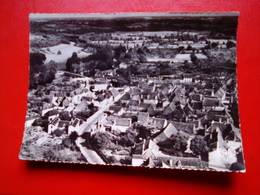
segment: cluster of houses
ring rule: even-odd
[[[29,95],[29,107],[31,111],[36,108],[40,109],[38,116],[47,116],[48,120],[47,132],[51,134],[57,130],[70,134],[76,131],[79,135],[86,131],[93,133],[97,131],[107,131],[114,135],[119,135],[126,132],[135,122],[152,128],[151,137],[143,140],[134,147],[131,154],[132,164],[134,166],[186,167],[201,169],[206,167],[219,170],[224,170],[229,168],[233,162],[237,162],[241,153],[241,141],[240,130],[236,127],[230,113],[230,106],[236,99],[235,89],[229,86],[232,84],[232,78],[218,76],[218,84],[214,87],[206,87],[207,83],[214,83],[214,77],[205,79],[191,74],[173,75],[166,75],[153,78],[132,76],[134,86],[118,88],[111,87],[108,80],[115,71],[99,71],[96,75],[95,79],[85,78],[71,78],[66,81],[57,79],[52,83],[44,87],[39,87],[35,93]],[[185,153],[190,155],[183,157],[177,157],[163,152],[162,143],[167,143],[171,139],[173,135],[183,135],[187,140],[188,147]],[[204,156],[194,155],[189,147],[191,140],[197,135],[202,136],[209,146],[209,152]],[[87,117],[94,118],[96,120],[86,118],[78,117],[76,113],[86,112],[90,112],[91,108],[97,108]],[[69,118],[63,120],[60,116],[63,111],[69,113]]]
[[[137,86],[131,87],[131,90],[123,95],[120,99],[107,109],[107,113],[117,117],[112,121],[104,120],[104,129],[115,134],[127,131],[131,126],[133,121],[144,125],[153,127],[157,130],[150,139],[145,140],[134,148],[132,159],[132,165],[137,166],[146,165],[148,159],[147,154],[151,155],[149,158],[149,165],[169,167],[174,166],[179,166],[201,168],[204,166],[203,161],[207,162],[209,168],[223,169],[228,169],[231,164],[237,161],[241,152],[241,141],[240,130],[234,126],[234,122],[230,114],[230,105],[235,101],[234,92],[229,90],[228,84],[232,83],[231,78],[222,80],[222,85],[215,88],[209,88],[201,87],[205,81],[195,83],[192,75],[186,75],[179,79],[175,79],[161,80],[161,82],[155,82],[151,79],[149,81],[141,81]],[[209,146],[209,152],[203,157],[199,156],[185,157],[174,157],[162,153],[158,144],[170,140],[172,136],[181,134],[186,137],[189,142],[192,139],[197,135],[202,136]],[[205,82],[213,81],[214,77]],[[187,152],[192,153],[188,147]],[[136,115],[136,119],[132,118]]]
[[[55,79],[52,83],[45,86],[39,86],[37,90],[32,91],[28,96],[28,109],[27,120],[33,120],[40,117],[48,118],[48,126],[45,130],[49,133],[52,133],[57,130],[64,130],[70,134],[73,130],[85,121],[87,120],[87,117],[77,117],[77,113],[92,112],[89,116],[93,115],[98,109],[112,102],[117,96],[121,94],[124,89],[122,88],[114,88],[108,83],[97,80],[95,81],[89,78],[68,78],[68,80],[60,79]],[[60,115],[63,111],[69,114],[66,120],[62,120]]]

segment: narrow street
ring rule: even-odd
[[[102,159],[93,149],[90,142],[89,137],[86,139],[81,138],[83,137],[78,137],[78,138],[76,141],[77,146],[79,147],[81,152],[84,156],[88,162],[88,163],[93,164],[106,164]],[[119,100],[124,94],[130,90],[130,89],[128,86],[124,91],[114,98],[114,100],[110,102],[105,106],[101,108],[94,114],[90,117],[88,118],[87,122],[83,124],[80,128],[78,132],[78,135],[82,135],[85,132],[90,132],[93,125],[103,116],[103,112],[111,106],[115,102]],[[82,143],[85,143],[85,145],[82,145]]]
[[[80,137],[76,140],[76,143],[79,148],[81,152],[84,156],[89,164],[97,164],[104,165],[106,164],[101,158],[95,151],[91,149],[92,147],[89,142],[89,140],[86,140]],[[83,146],[82,143],[86,143],[87,145],[87,147]]]
[[[99,117],[102,117],[104,111],[106,110],[117,101],[126,93],[131,89],[128,87],[124,90],[125,91],[121,93],[116,96],[114,100],[110,102],[103,107],[99,109],[96,113],[89,117],[85,123],[81,125],[80,129],[78,131],[78,135],[82,135],[84,132],[88,132],[90,131],[92,126],[101,118]]]

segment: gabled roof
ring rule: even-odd
[[[80,122],[80,120],[76,118],[72,123],[71,126],[76,127]]]
[[[208,133],[213,133],[218,127],[220,131],[224,131],[222,130],[226,129],[227,125],[222,123],[217,122],[213,122],[215,123],[212,123],[210,127],[205,131]]]
[[[151,100],[156,99],[157,93],[155,92],[150,92],[148,95],[148,99]]]
[[[111,106],[110,105],[109,110],[113,111],[118,112],[122,109],[120,106]]]
[[[153,159],[157,159],[158,154],[157,156],[157,154],[159,150],[159,148],[157,144],[153,141],[149,139],[150,140],[145,140],[144,143],[144,147],[143,158],[146,159],[150,158]]]
[[[144,93],[148,93],[152,91],[153,91],[154,87],[153,85],[147,85],[142,87]]]
[[[75,94],[79,94],[82,93],[82,89],[80,88],[78,88],[74,90]]]
[[[106,99],[105,96],[105,94],[103,94],[99,95],[96,99],[96,100],[101,102],[102,101],[105,99]]]
[[[88,107],[88,103],[84,100],[79,104],[78,104],[74,110],[74,112],[80,112],[86,110]]]
[[[135,148],[133,150],[133,154],[138,155],[142,155],[143,151],[143,142],[136,144]]]
[[[204,98],[203,103],[204,106],[219,106],[220,103],[218,99],[216,98]]]
[[[132,100],[140,100],[141,98],[141,96],[139,95],[134,95],[133,97],[132,95]]]
[[[139,112],[138,115],[138,120],[149,119],[149,113],[147,112]]]
[[[131,89],[131,95],[140,95],[141,93],[141,89],[139,87],[135,87]]]
[[[45,115],[49,117],[50,116],[56,115],[60,113],[58,110],[54,109],[49,111],[45,114]]]
[[[50,123],[55,126],[56,125],[57,125],[60,119],[57,117]]]
[[[186,116],[187,115],[191,114],[193,112],[193,108],[188,104],[184,107],[183,111],[185,112]]]
[[[130,118],[137,115],[137,113],[135,112],[125,112],[120,116],[123,118]]]
[[[93,98],[93,93],[90,91],[86,92],[87,93],[83,96]]]
[[[125,93],[121,98],[121,100],[130,100],[130,94],[129,93]]]
[[[192,103],[192,107],[193,109],[197,109],[201,110],[203,107],[203,106],[202,102],[193,101]]]
[[[118,94],[119,96],[119,94],[118,90],[114,88],[110,88],[111,94],[112,92],[113,97],[116,97]]]
[[[178,131],[182,131],[189,134],[193,134],[193,132],[194,124],[192,123],[174,122],[171,122],[175,127]]]
[[[163,100],[167,99],[167,97],[163,92],[159,92],[158,94],[158,98],[159,100]]]
[[[171,123],[170,122],[163,132],[166,136],[167,138],[171,138],[172,135],[176,135],[178,132],[178,131],[175,126]]]
[[[130,100],[129,103],[129,105],[134,106],[138,106],[139,105],[139,101],[137,100]]]
[[[231,124],[225,124],[217,122],[214,122],[206,131],[207,133],[211,133],[211,134],[217,130],[217,129],[222,132],[223,138],[224,139],[230,140],[231,136],[236,136],[237,138],[241,140],[241,137],[240,130],[233,125]],[[236,137],[232,137],[234,138]]]
[[[173,112],[175,112],[173,111],[177,108],[176,107],[175,105],[172,101],[164,110],[162,114],[163,115],[167,115]]]
[[[58,126],[60,128],[65,127],[69,125],[70,121],[60,120]]]
[[[143,102],[139,104],[139,107],[143,108],[143,110],[145,110],[152,104],[144,103]]]
[[[219,118],[226,119],[227,117],[226,111],[225,110],[221,110],[217,111],[212,109],[209,111],[208,111],[206,115],[208,120],[219,120]]]
[[[221,86],[215,94],[216,97],[221,98],[226,94],[226,90],[224,86],[222,86],[222,88]]]
[[[115,120],[115,125],[119,126],[123,126],[130,127],[131,125],[131,123],[132,119],[130,118],[120,118]]]
[[[166,119],[158,118],[152,118],[152,121],[153,125],[159,129],[163,129],[164,128],[167,121]]]
[[[190,97],[192,100],[201,101],[202,100],[202,96],[203,95],[194,93],[190,95]]]

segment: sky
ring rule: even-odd
[[[41,13],[31,13],[29,17],[31,20],[44,19],[73,19],[100,19],[104,18],[108,19],[130,17],[143,17],[148,19],[154,17],[214,17],[233,16],[237,16],[240,14],[237,12],[221,12],[215,13],[217,12],[211,12],[213,13],[207,12],[209,13],[112,13],[106,14],[102,13],[96,14],[78,14],[76,13],[72,14],[64,13],[55,13],[51,14]]]

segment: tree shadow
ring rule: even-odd
[[[226,189],[232,187],[232,180],[234,173],[227,172],[205,171],[185,170],[171,169],[149,168],[140,167],[120,166],[111,166],[82,164],[60,163],[56,163],[33,161],[27,161],[27,168],[31,170],[44,170],[66,170],[75,172],[75,171],[107,174],[118,175],[122,175],[126,176],[127,175],[144,178],[155,179],[170,181],[180,181],[184,182],[188,184],[191,183],[195,183],[205,185],[209,185],[217,187],[225,188]]]

